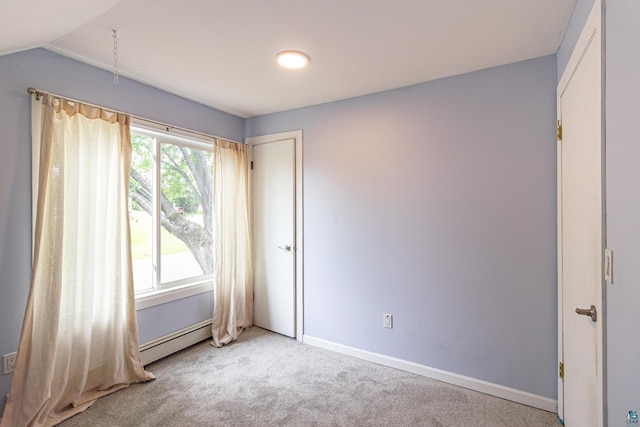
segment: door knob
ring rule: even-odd
[[[591,305],[590,309],[584,309],[576,308],[575,311],[577,314],[591,317],[591,321],[596,322],[597,320],[597,313],[595,305]]]
[[[292,249],[291,245],[288,244],[283,247],[284,246],[278,246],[278,248],[286,251],[291,251]]]

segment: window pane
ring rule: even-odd
[[[212,182],[212,153],[206,151],[170,144],[164,142],[161,146],[160,167],[160,185],[162,202],[161,219],[162,230],[160,238],[161,246],[161,284],[173,282],[212,273],[213,269],[212,236],[212,202],[211,198]]]
[[[153,138],[139,135],[132,135],[132,153],[129,204],[133,266],[134,285],[136,292],[141,291],[153,289],[153,264],[152,260],[153,238],[152,204],[153,148]]]

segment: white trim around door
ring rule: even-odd
[[[302,341],[304,331],[303,300],[303,248],[303,162],[302,130],[292,131],[246,138],[245,142],[251,146],[291,139],[295,139],[295,249],[295,269],[296,315],[296,331],[295,336],[298,341]]]

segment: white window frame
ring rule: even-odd
[[[136,310],[139,310],[200,294],[213,291],[213,274],[204,275],[193,278],[178,280],[162,286],[160,279],[160,271],[158,268],[154,273],[154,282],[158,284],[157,289],[136,293]],[[158,158],[160,151],[161,142],[176,143],[185,147],[211,151],[213,147],[213,137],[209,139],[203,136],[197,137],[175,129],[133,119],[130,133],[150,136],[156,139],[154,157]],[[154,217],[153,259],[154,263],[160,259],[160,241],[155,236],[159,235],[161,228],[160,222]],[[159,210],[160,197],[159,188],[160,168],[156,168],[154,175],[154,211]]]

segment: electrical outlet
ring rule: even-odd
[[[4,374],[8,374],[14,371],[15,369],[17,352],[13,352],[13,353],[3,355],[3,358]]]
[[[383,314],[383,326],[386,328],[393,328],[393,315],[391,314]]]

